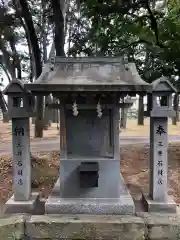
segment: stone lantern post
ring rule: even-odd
[[[25,90],[24,86],[21,81],[17,80],[13,80],[6,88],[3,93],[8,96],[8,112],[9,116],[12,120],[12,139],[13,161],[13,195],[6,203],[6,212],[10,213],[21,212],[32,212],[37,198],[37,193],[31,194],[31,165],[30,142],[29,117],[33,116],[34,110],[34,99],[30,92]]]
[[[163,77],[153,82],[152,102],[151,106],[150,117],[150,156],[149,160],[150,164],[149,194],[148,198],[143,196],[143,199],[147,206],[148,212],[176,212],[176,204],[168,194],[168,180],[167,176],[168,172],[168,152],[167,154],[168,146],[168,117],[176,116],[172,105],[172,93],[176,92],[176,90],[166,78]]]

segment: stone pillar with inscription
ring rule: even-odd
[[[150,169],[149,184],[149,196],[147,197],[143,196],[143,199],[146,205],[149,212],[169,212],[173,213],[176,212],[176,205],[172,198],[168,194],[168,141],[168,117],[174,116],[174,112],[172,106],[172,94],[175,90],[168,80],[162,78],[157,80],[153,83],[152,104],[152,108],[150,114],[150,146],[149,165]]]
[[[31,169],[30,148],[29,127],[29,119],[27,118],[13,118],[12,121],[12,138],[13,160],[13,184],[14,200],[17,201],[25,201],[29,200],[31,193]]]
[[[5,205],[6,209],[5,208],[6,213],[32,213],[34,210],[36,202],[38,195],[37,193],[31,193],[31,165],[30,142],[30,137],[29,118],[32,114],[33,100],[31,95],[25,91],[23,85],[17,80],[13,80],[7,87],[5,90],[5,94],[8,95],[8,109],[9,115],[12,120],[12,140],[13,162],[13,196],[7,201]]]

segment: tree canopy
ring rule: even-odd
[[[135,62],[138,70],[143,79],[149,83],[163,75],[170,77],[173,83],[179,88],[179,83],[180,61],[179,57],[180,47],[180,22],[179,18],[180,6],[180,0],[93,0],[10,0],[6,1],[0,0],[0,72],[4,72],[10,81],[14,78],[30,81],[34,80],[41,74],[44,64],[48,58],[48,50],[52,41],[54,44],[50,52],[59,56],[107,56],[125,56],[130,61]],[[37,99],[38,108],[42,108],[43,99]],[[40,123],[42,120],[42,111],[38,111]]]
[[[62,1],[56,0],[52,1],[48,0],[10,0],[6,2],[0,0],[0,51],[1,49],[0,61],[1,67],[6,73],[10,80],[16,75],[15,68],[17,69],[18,78],[22,78],[22,71],[29,72],[29,79],[36,78],[42,71],[43,62],[47,60],[47,48],[52,41],[54,41],[57,56],[66,54],[72,56],[83,55],[127,55],[130,61],[135,61],[139,71],[145,80],[151,81],[161,75],[175,76],[179,76],[179,30],[180,26],[178,17],[179,9],[179,0],[159,1],[136,0],[132,1],[124,0],[115,0],[111,1],[105,0],[67,0]],[[27,46],[26,50],[20,50],[22,46]]]

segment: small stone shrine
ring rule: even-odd
[[[175,115],[172,106],[172,93],[176,91],[167,79],[163,78],[156,81],[151,85],[143,81],[138,74],[135,65],[131,63],[125,64],[120,58],[65,58],[57,57],[46,64],[41,76],[33,83],[23,85],[20,81],[14,80],[8,85],[4,92],[8,97],[8,107],[9,115],[12,119],[13,171],[13,195],[6,204],[7,212],[33,212],[38,197],[38,193],[31,193],[31,167],[29,129],[29,119],[34,113],[34,96],[51,94],[59,101],[48,106],[60,110],[60,176],[45,204],[45,214],[52,214],[123,214],[131,215],[135,213],[135,208],[133,200],[120,173],[120,153],[119,128],[120,108],[129,106],[129,103],[119,101],[126,96],[152,94],[152,106],[150,114],[150,193],[148,197],[143,195],[142,201],[147,205],[149,211],[158,211],[176,212],[176,204],[168,197],[167,180],[167,149],[168,145],[167,132],[168,117]],[[157,105],[157,96],[164,99],[164,105]]]
[[[149,182],[149,197],[143,196],[143,200],[146,205],[149,212],[165,212],[176,213],[176,204],[173,200],[172,197],[168,196],[168,180],[167,176],[168,172],[168,152],[167,154],[168,146],[168,117],[175,117],[175,111],[173,110],[172,99],[172,93],[176,93],[176,90],[169,81],[164,77],[162,77],[153,82],[152,96],[152,100],[150,112],[150,148],[149,161],[150,165],[149,167],[150,171]]]
[[[118,58],[64,58],[58,57],[47,65],[44,73],[33,83],[25,85],[33,95],[52,93],[55,97],[59,99],[60,103],[52,106],[60,109],[60,176],[54,188],[45,205],[45,210],[47,214],[63,213],[115,214],[134,214],[134,203],[131,197],[120,173],[120,153],[119,130],[119,108],[126,106],[120,102],[120,98],[129,94],[144,93],[151,88],[147,83],[142,80],[138,74],[134,64],[123,64],[122,60]]]

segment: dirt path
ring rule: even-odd
[[[53,139],[32,139],[31,142],[31,152],[34,153],[38,152],[42,152],[46,151],[47,152],[54,151],[58,151],[60,147],[59,138],[55,138]],[[120,142],[121,146],[127,145],[138,144],[145,144],[149,143],[149,137],[141,137],[139,136],[135,137],[131,136],[133,137],[127,136],[129,137],[122,137],[124,136],[120,137]],[[12,143],[10,142],[6,143],[1,143],[0,146],[0,156],[9,155],[12,153]],[[171,142],[180,141],[180,136],[169,136],[169,142]]]

